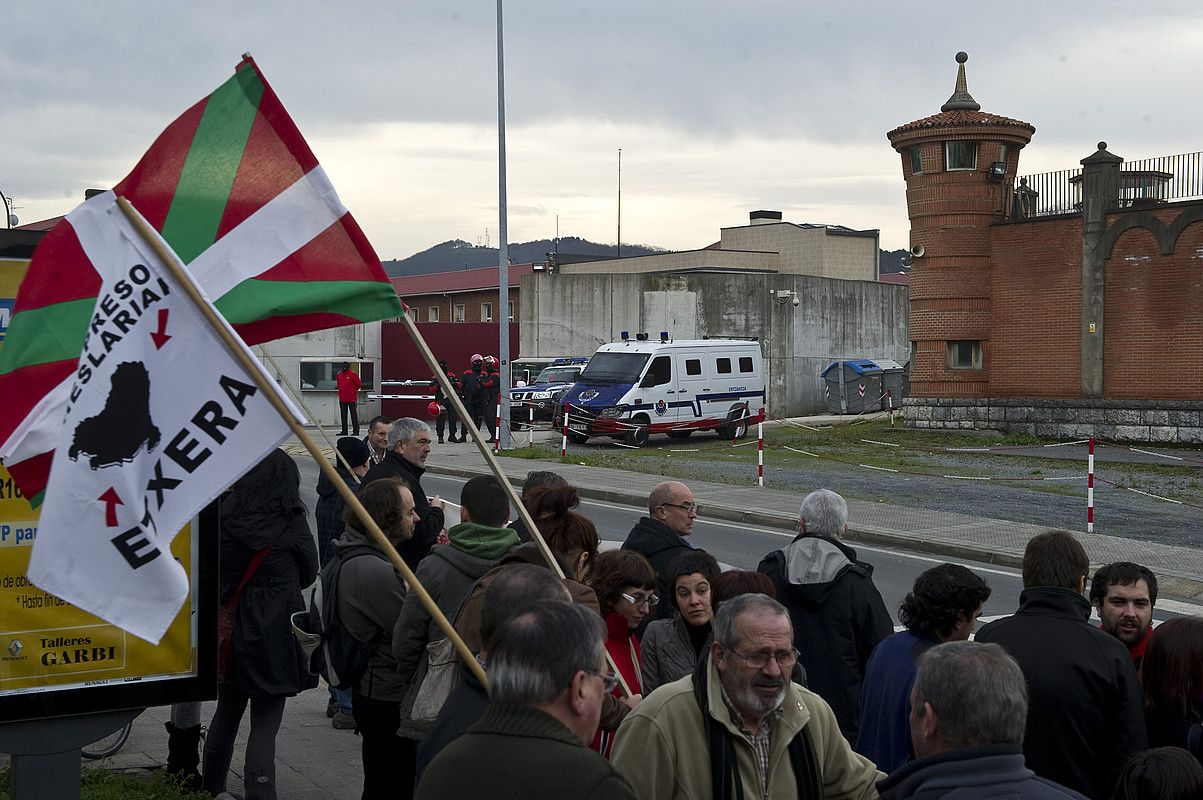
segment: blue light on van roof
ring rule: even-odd
[[[620,336],[621,340],[625,342],[629,340],[629,331],[620,331]]]
[[[668,342],[669,338],[669,335],[667,331],[660,331],[660,341],[663,343]]]

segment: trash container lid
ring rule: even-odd
[[[881,372],[882,369],[877,362],[867,359],[858,359],[833,362],[821,373],[821,377],[826,377],[828,373],[842,364],[847,366],[859,375],[871,373]]]
[[[902,365],[895,361],[887,359],[876,359],[875,362],[881,369],[889,371],[890,370],[902,370],[906,369]]]

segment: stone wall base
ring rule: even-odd
[[[1203,444],[1203,401],[1054,399],[1038,398],[971,398],[967,399],[908,397],[903,402],[907,426],[912,428],[956,430],[991,429],[1058,439],[1078,439],[1092,437],[1103,440],[1157,443]]]

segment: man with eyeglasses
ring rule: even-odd
[[[693,548],[685,539],[692,533],[693,522],[700,513],[690,489],[681,482],[667,481],[656,485],[649,495],[648,505],[649,515],[641,518],[631,530],[622,548],[639,552],[649,560],[655,570],[657,579],[656,594],[660,597],[669,597],[671,593],[668,584],[668,567],[674,557]],[[663,603],[651,608],[648,616],[636,633],[641,636],[647,624],[654,619],[670,618],[674,610],[671,603]]]
[[[616,769],[586,746],[598,726],[602,699],[617,683],[607,666],[603,644],[604,624],[597,614],[579,605],[554,601],[537,604],[499,628],[489,645],[489,708],[468,731],[440,752],[423,773],[416,796],[420,800],[528,800],[534,798],[596,798],[600,800],[636,800],[637,796]]]
[[[709,656],[700,660],[692,675],[662,686],[648,696],[620,725],[611,760],[642,800],[674,800],[681,798],[785,800],[795,798],[877,798],[875,782],[885,777],[869,760],[854,752],[841,734],[832,710],[821,697],[790,680],[791,669],[798,659],[788,612],[781,604],[762,594],[746,594],[722,602],[714,622],[714,637]]]
[[[808,686],[827,701],[836,715],[841,730],[850,743],[857,742],[863,677],[874,648],[893,632],[893,620],[872,580],[873,566],[857,559],[856,551],[840,540],[847,528],[848,510],[846,501],[834,491],[819,489],[807,495],[800,506],[799,535],[788,545],[765,556],[757,570],[772,579],[776,596],[789,611],[794,632],[794,644],[801,652],[801,662],[806,671]]]

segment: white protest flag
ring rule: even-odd
[[[49,477],[27,576],[35,585],[152,643],[158,642],[188,595],[188,577],[169,551],[172,539],[198,512],[288,436],[290,428],[117,206],[110,204],[81,221],[104,246],[89,254],[103,279],[70,393]],[[286,397],[281,397],[296,419],[304,419]],[[252,355],[249,362],[266,375]],[[251,351],[235,336],[247,356]]]

